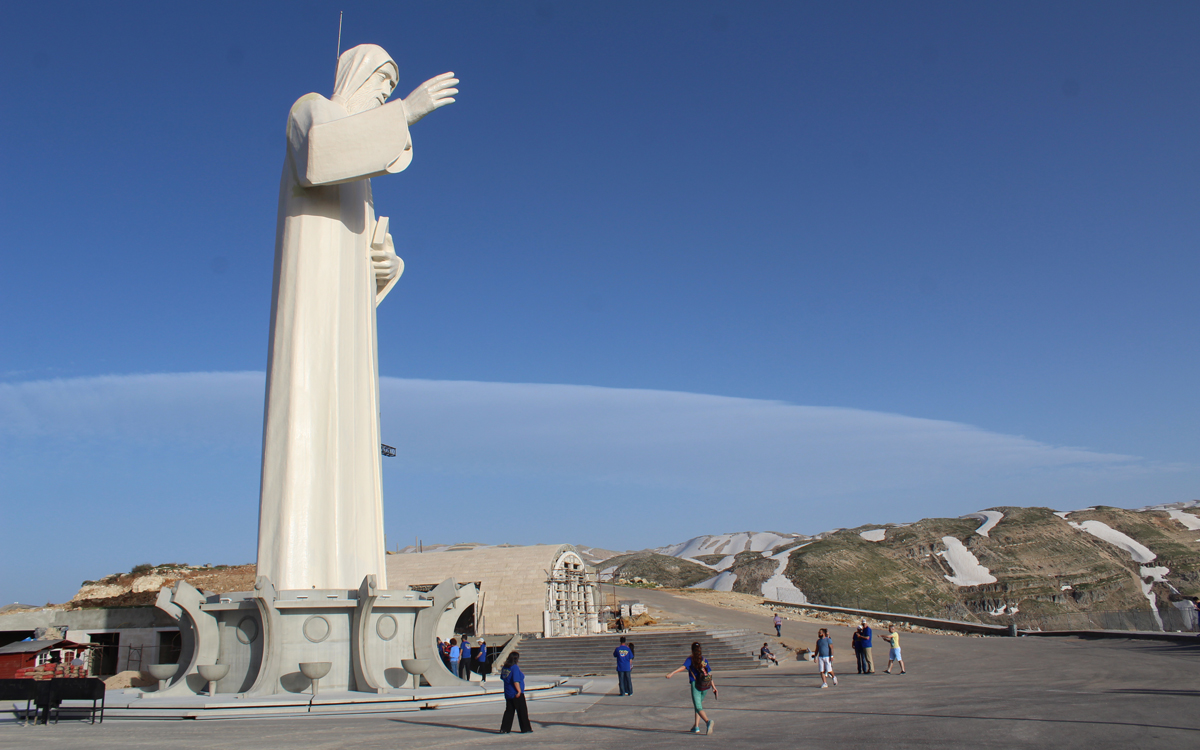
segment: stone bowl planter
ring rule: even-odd
[[[159,683],[158,689],[160,692],[165,690],[167,686],[167,682],[179,669],[179,664],[152,664],[147,666],[147,670]]]
[[[300,671],[306,677],[312,681],[312,696],[317,695],[319,679],[327,675],[331,668],[333,662],[308,662],[299,664]]]
[[[215,664],[213,665],[202,665],[198,666],[198,671],[201,676],[208,684],[208,693],[211,698],[215,693],[215,683],[225,677],[228,673],[229,669],[229,665],[225,664]]]
[[[413,679],[412,687],[415,689],[420,686],[420,676],[428,671],[432,664],[431,660],[425,659],[401,659],[401,665],[407,674],[412,675]]]

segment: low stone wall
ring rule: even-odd
[[[805,609],[815,611],[847,614],[872,620],[882,620],[950,631],[999,636],[1009,635],[1009,628],[1005,626],[966,622],[922,616],[813,604],[798,604],[767,599],[763,602],[766,606],[776,609],[795,612]]]

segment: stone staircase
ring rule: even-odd
[[[626,633],[626,638],[635,648],[634,671],[643,673],[654,672],[666,673],[680,666],[690,654],[690,644],[695,641],[701,642],[704,655],[714,672],[751,669],[764,665],[756,658],[764,641],[771,643],[771,647],[778,657],[781,650],[775,640],[748,630],[715,630],[706,630]],[[520,665],[525,674],[576,676],[615,673],[614,649],[619,645],[619,635],[586,636],[535,639],[524,638],[517,649],[521,654]]]

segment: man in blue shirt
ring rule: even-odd
[[[818,632],[818,639],[814,650],[817,656],[818,668],[822,681],[821,688],[828,688],[827,675],[831,678],[834,686],[838,684],[836,675],[833,669],[833,648],[832,641],[826,628],[821,628]]]
[[[618,646],[613,653],[617,661],[617,673],[620,696],[632,695],[632,688],[631,671],[634,654],[633,647],[626,644],[626,637],[622,636]]]
[[[865,618],[861,622],[861,637],[860,644],[865,662],[866,670],[866,674],[874,674],[875,670],[873,662],[872,649],[872,631]]]
[[[460,659],[458,671],[458,677],[465,680],[469,679],[472,656],[472,650],[468,640],[464,635],[462,641],[460,655]]]

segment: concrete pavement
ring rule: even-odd
[[[667,748],[718,741],[722,746],[765,748],[940,748],[1176,748],[1200,745],[1200,649],[1174,643],[1042,638],[985,638],[905,634],[901,635],[908,675],[855,675],[848,628],[833,629],[837,665],[845,667],[838,687],[822,690],[812,662],[789,662],[780,667],[715,675],[722,697],[707,702],[717,726],[714,738],[686,734],[692,718],[685,681],[634,671],[634,696],[618,698],[612,678],[598,678],[592,695],[532,703],[533,735],[496,736],[501,707],[491,706],[345,718],[248,720],[212,722],[129,722],[90,726],[73,722],[47,727],[0,726],[0,748],[200,748],[234,746],[241,749],[288,748],[492,747],[496,746],[609,748],[632,743]],[[684,600],[663,602],[712,626],[744,627],[757,616]],[[794,627],[799,641],[811,642],[818,624],[785,623],[785,641]],[[755,629],[773,633],[766,615]],[[877,649],[877,666],[886,664],[886,650]]]

